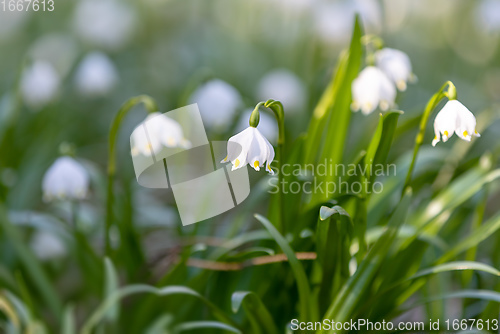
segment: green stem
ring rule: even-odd
[[[158,111],[157,103],[150,97],[146,95],[143,95],[131,98],[123,104],[113,120],[109,135],[107,181],[107,195],[106,218],[105,234],[106,250],[106,255],[109,257],[111,253],[110,233],[110,229],[113,222],[113,205],[114,199],[113,188],[116,171],[116,144],[118,133],[124,118],[133,107],[140,103],[144,104],[148,112],[152,113]]]
[[[278,141],[277,145],[278,157],[278,179],[280,190],[277,195],[278,197],[279,212],[278,227],[283,236],[286,232],[284,203],[282,186],[283,182],[282,167],[285,159],[284,154],[285,134],[284,111],[283,104],[279,101],[268,99],[264,104],[264,106],[272,110],[276,118],[278,125]]]
[[[436,107],[442,99],[446,97],[451,100],[456,99],[456,89],[454,85],[451,81],[446,81],[443,85],[438,92],[433,95],[426,106],[420,122],[419,131],[416,136],[415,143],[412,160],[408,171],[402,193],[403,195],[410,186],[412,176],[416,161],[417,156],[424,139],[425,133],[426,128],[428,120],[432,112]],[[445,93],[444,89],[448,86],[448,89]]]

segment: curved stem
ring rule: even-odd
[[[150,97],[146,95],[143,95],[131,98],[123,104],[114,118],[109,132],[108,155],[107,182],[107,195],[106,218],[105,232],[106,254],[109,256],[111,252],[110,233],[110,229],[113,222],[113,205],[114,199],[113,188],[116,171],[116,144],[118,133],[124,118],[133,107],[139,103],[143,103],[149,113],[159,111],[156,102]]]
[[[456,89],[454,85],[451,81],[446,81],[443,85],[438,92],[433,95],[427,104],[423,114],[420,122],[419,131],[416,136],[415,143],[412,160],[408,171],[402,193],[403,195],[407,189],[410,185],[412,176],[416,161],[417,156],[424,139],[426,127],[429,118],[432,112],[436,107],[442,99],[446,97],[451,100],[456,99]],[[445,87],[448,87],[448,89],[445,93]]]
[[[278,193],[279,216],[278,223],[278,229],[284,236],[286,232],[284,209],[284,205],[282,185],[283,181],[282,168],[284,161],[285,128],[284,119],[284,110],[283,106],[281,102],[270,99],[264,103],[264,106],[272,110],[276,118],[278,125],[278,132],[279,130],[277,147],[278,155],[278,182],[280,189]]]

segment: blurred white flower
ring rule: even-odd
[[[305,87],[300,79],[293,73],[287,70],[279,69],[270,72],[263,77],[258,84],[257,95],[258,100],[265,101],[271,98],[275,100],[281,101],[286,111],[298,111],[304,107],[306,99]]]
[[[317,33],[322,40],[333,43],[343,44],[349,41],[354,23],[354,15],[359,12],[364,27],[371,33],[377,33],[381,30],[382,14],[379,2],[373,0],[344,0],[333,2],[324,2],[316,7],[314,14],[314,22]]]
[[[127,3],[114,0],[80,0],[76,8],[74,16],[74,26],[77,32],[82,38],[91,43],[104,48],[113,49],[117,49],[123,46],[130,38],[135,29],[136,23],[136,16],[134,11]]]
[[[51,34],[46,34],[36,40],[30,48],[29,52],[32,58],[36,60],[44,61],[51,64],[55,70],[59,73],[61,77],[65,77],[72,68],[78,54],[78,49],[77,44],[73,36],[63,33],[49,33]]]
[[[204,84],[195,91],[190,98],[190,103],[197,103],[205,126],[220,128],[227,127],[232,120],[237,109],[242,103],[241,97],[238,91],[231,85],[219,79],[214,79]]]
[[[270,167],[275,155],[273,146],[269,142],[259,131],[257,128],[249,126],[248,128],[230,138],[227,145],[228,155],[220,162],[224,163],[230,161],[233,165],[232,170],[236,170],[249,164],[258,172],[265,164],[265,170],[272,174],[275,172]],[[231,143],[236,143],[236,145],[232,145]]]
[[[49,201],[55,199],[82,199],[86,197],[89,186],[89,175],[83,166],[73,158],[66,156],[62,156],[55,161],[45,174],[43,178],[42,185],[44,200]]]
[[[376,67],[378,67],[394,82],[399,91],[405,91],[407,87],[407,82],[412,81],[414,77],[412,73],[412,67],[411,62],[407,54],[399,50],[394,49],[390,48],[384,48],[375,52]]]
[[[480,137],[480,135],[476,129],[476,120],[474,115],[460,102],[456,100],[449,100],[439,112],[435,118],[434,125],[435,137],[432,144],[434,146],[441,141],[441,134],[442,136],[442,141],[445,142],[455,133],[460,138],[467,141],[471,141],[472,136]]]
[[[148,136],[144,136],[142,132],[138,131],[133,131],[131,138],[131,151],[133,156],[140,154],[147,156],[151,156],[155,152],[156,152],[163,146],[171,148],[175,147],[190,148],[191,144],[184,136],[182,128],[178,122],[158,112],[156,112],[148,115],[144,122],[148,132]]]
[[[37,60],[29,67],[24,70],[21,80],[21,89],[23,97],[27,105],[28,105],[34,109],[39,109],[41,108],[53,100],[56,96],[58,92],[60,84],[60,76],[52,66],[50,63],[43,61]]]
[[[79,65],[76,71],[75,82],[77,88],[80,93],[85,96],[101,96],[110,92],[116,84],[118,80],[118,76],[117,69],[109,58],[104,54],[100,52],[92,52],[85,57]]]
[[[371,113],[379,106],[381,110],[385,111],[394,105],[396,94],[396,89],[385,73],[375,66],[369,66],[362,70],[356,79],[352,82],[352,88],[353,102],[351,106],[352,110],[355,111],[361,110],[365,115]]]
[[[67,250],[65,245],[60,238],[53,234],[45,231],[39,231],[34,234],[30,242],[30,246],[35,255],[41,260],[44,261],[60,258],[67,254]]]
[[[478,5],[475,13],[476,23],[481,30],[488,32],[500,32],[500,0],[481,0]]]
[[[278,138],[278,126],[276,120],[273,116],[268,113],[260,112],[260,120],[257,128],[262,134],[265,137],[271,142],[275,143]],[[249,126],[249,119],[253,110],[252,108],[246,110],[241,116],[239,120],[236,128],[236,132],[241,132]]]

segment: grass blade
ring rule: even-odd
[[[217,318],[237,327],[239,326],[219,308],[197,292],[185,286],[169,286],[161,288],[157,288],[153,286],[138,284],[136,285],[129,285],[118,290],[113,294],[105,299],[101,304],[94,312],[86,322],[82,328],[81,334],[91,334],[93,329],[106,315],[109,310],[117,303],[128,296],[141,293],[152,293],[159,296],[164,296],[180,294],[185,295],[189,295],[197,298],[207,306]]]
[[[315,321],[318,317],[317,305],[312,301],[310,288],[306,274],[302,265],[298,260],[294,252],[288,243],[271,222],[264,217],[256,213],[255,218],[261,222],[281,248],[287,257],[296,280],[299,293],[299,302],[300,318],[304,321]]]
[[[394,213],[388,222],[386,231],[369,251],[366,257],[360,264],[356,272],[348,281],[333,302],[323,318],[328,319],[334,319],[338,322],[342,322],[351,318],[354,312],[359,305],[369,287],[373,283],[373,279],[383,260],[387,254],[397,234],[400,227],[405,223],[411,197],[411,188],[405,194]],[[320,331],[320,333],[325,333],[325,331]]]
[[[212,329],[217,329],[222,330],[233,333],[239,334],[243,333],[238,329],[221,322],[213,321],[194,321],[190,322],[186,322],[178,325],[173,329],[173,333],[179,333],[183,331],[188,331],[211,328]]]

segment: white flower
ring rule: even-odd
[[[242,103],[241,97],[238,91],[231,85],[219,79],[214,79],[204,84],[195,91],[190,98],[190,103],[197,103],[205,126],[210,127],[227,127],[232,120],[237,109]]]
[[[463,104],[456,100],[449,100],[439,112],[435,118],[434,125],[435,137],[431,145],[435,146],[441,139],[441,134],[443,142],[445,142],[455,133],[458,137],[467,141],[471,141],[472,136],[480,137],[480,135],[476,129],[476,120],[474,116]]]
[[[379,68],[373,66],[369,66],[364,69],[352,83],[352,89],[353,101],[351,108],[355,111],[360,110],[365,114],[370,114],[379,106],[381,110],[387,110],[394,105],[394,101],[396,96],[396,90],[393,84],[390,80]]]
[[[260,120],[257,128],[262,134],[266,138],[271,142],[274,143],[278,140],[278,126],[274,117],[268,113],[262,112],[260,114]],[[244,131],[249,125],[249,119],[254,108],[252,108],[245,111],[240,118],[236,127],[236,132]]]
[[[151,154],[158,151],[163,146],[171,148],[177,147],[188,148],[192,145],[184,136],[182,128],[178,122],[158,112],[156,112],[148,115],[144,123],[146,124],[147,132],[147,136],[144,136],[142,131],[133,131],[131,138],[131,150],[133,157],[140,153],[146,156],[151,156]]]
[[[98,46],[110,49],[117,49],[123,46],[130,38],[135,28],[136,16],[134,12],[125,2],[113,0],[80,0],[75,10],[74,25],[77,32],[83,39]]]
[[[407,86],[407,82],[413,80],[414,77],[412,73],[412,69],[411,62],[407,54],[399,50],[388,48],[384,48],[375,52],[376,65],[395,83],[397,88],[401,91],[405,91]]]
[[[38,258],[43,261],[50,260],[62,257],[67,253],[66,247],[60,238],[53,234],[45,231],[36,232],[30,242],[30,246],[33,251]]]
[[[56,96],[58,92],[60,84],[60,76],[52,66],[50,63],[38,60],[34,62],[31,66],[24,71],[21,80],[21,89],[24,100],[28,105],[34,109],[39,109],[41,108],[53,100]]]
[[[100,52],[92,52],[85,57],[79,65],[76,71],[75,81],[77,88],[82,95],[89,96],[98,96],[107,94],[113,89],[118,80],[118,76],[116,68],[110,59],[104,54]]]
[[[42,187],[44,199],[48,201],[54,199],[82,199],[86,197],[89,185],[89,175],[83,166],[73,158],[66,156],[64,156],[57,159],[44,175],[42,183]]]
[[[270,167],[275,155],[273,146],[269,142],[259,131],[258,129],[251,126],[230,138],[227,145],[228,155],[220,162],[224,163],[229,161],[233,164],[232,171],[250,164],[258,172],[265,164],[265,170],[272,174],[275,172]],[[232,145],[231,143],[236,143],[236,145]]]
[[[279,69],[266,74],[261,80],[258,85],[257,96],[258,100],[265,101],[271,98],[275,100],[281,101],[286,111],[297,111],[304,107],[306,99],[304,86],[301,80],[293,73],[287,70]]]

